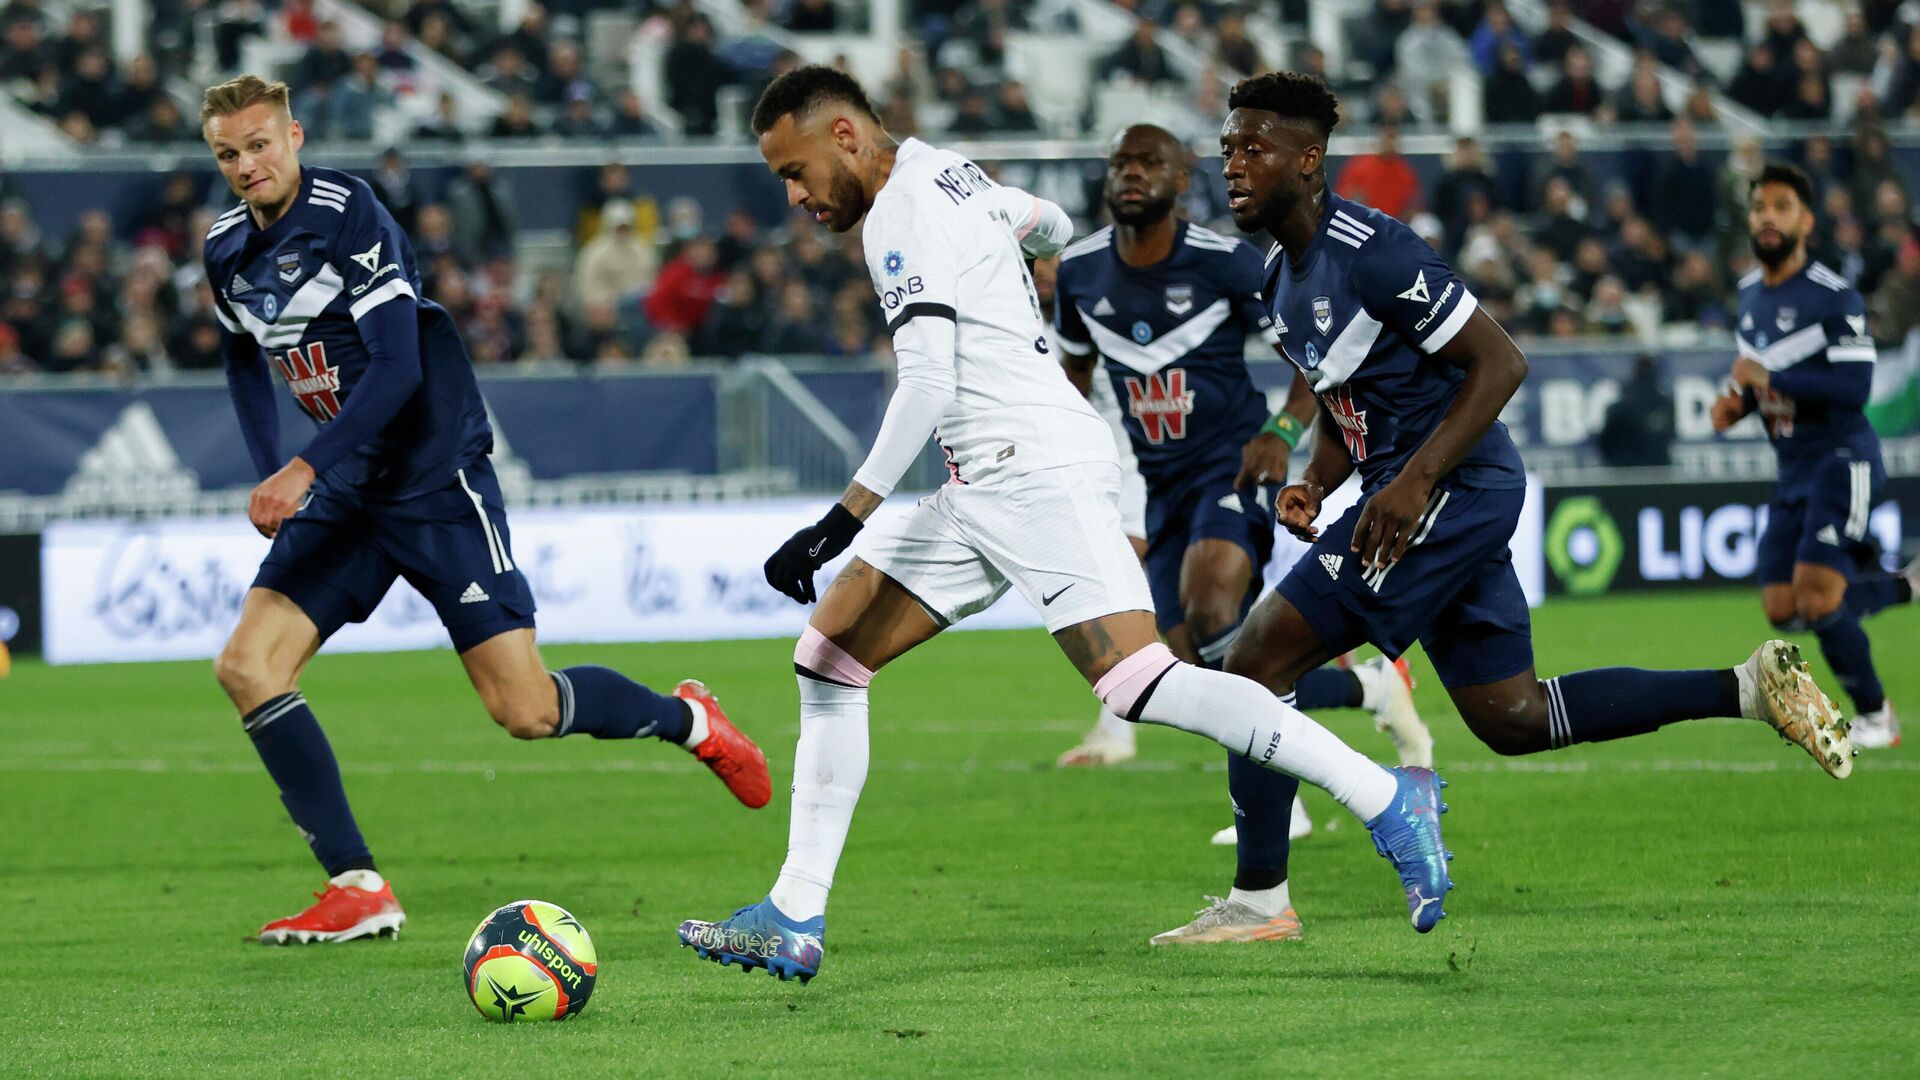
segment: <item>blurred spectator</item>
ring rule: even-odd
[[[1267,70],[1257,45],[1246,35],[1244,15],[1238,9],[1228,9],[1220,15],[1215,28],[1217,36],[1213,58],[1228,71],[1240,77],[1247,77]]]
[[[38,365],[22,350],[19,333],[8,323],[0,321],[0,374],[19,374],[34,371]]]
[[[494,48],[490,63],[480,68],[477,74],[487,86],[509,99],[519,96],[532,101],[541,87],[536,72],[530,69],[525,56],[515,44],[505,43]]]
[[[606,134],[617,139],[639,139],[654,138],[659,135],[659,129],[647,115],[639,95],[630,88],[622,88],[616,97],[613,114],[606,128]]]
[[[245,41],[252,38],[264,38],[267,34],[267,15],[259,0],[218,0],[212,37],[216,52],[216,66],[222,71],[235,71],[240,67],[240,52]]]
[[[696,14],[687,18],[665,56],[664,73],[669,105],[680,116],[685,134],[698,137],[711,136],[718,130],[718,91],[734,79],[728,66],[713,50],[714,31],[706,16]]]
[[[727,274],[725,282],[694,335],[691,345],[696,355],[735,358],[747,352],[761,351],[769,320],[752,273],[743,264]]]
[[[583,69],[580,48],[572,42],[562,41],[553,44],[548,52],[548,61],[545,72],[539,79],[537,100],[544,104],[564,106],[578,99],[592,100],[595,96],[595,88]]]
[[[1540,98],[1528,75],[1525,57],[1518,48],[1508,45],[1498,50],[1495,71],[1483,81],[1483,117],[1489,124],[1532,124],[1541,114]]]
[[[1178,76],[1172,71],[1170,59],[1158,41],[1158,27],[1149,19],[1141,16],[1136,22],[1133,33],[1111,54],[1102,61],[1100,70],[1126,75],[1136,81],[1149,84],[1178,81]]]
[[[1616,276],[1609,274],[1601,277],[1595,284],[1586,311],[1586,329],[1588,333],[1610,336],[1620,336],[1632,333],[1633,325],[1626,306],[1627,295],[1624,283]]]
[[[1736,74],[1727,91],[1729,97],[1736,103],[1764,117],[1772,117],[1785,102],[1790,87],[1778,67],[1776,54],[1766,43],[1760,42],[1749,46],[1743,65]]]
[[[1842,37],[1827,51],[1826,58],[1834,73],[1866,76],[1872,73],[1879,59],[1879,48],[1868,28],[1864,14],[1857,8],[1850,8],[1845,12]]]
[[[1013,79],[1001,84],[996,109],[995,125],[998,131],[1010,134],[1026,134],[1037,133],[1040,129],[1040,122],[1031,107],[1024,84]]]
[[[1673,119],[1673,113],[1665,103],[1657,67],[1651,57],[1643,54],[1636,62],[1628,82],[1615,96],[1613,109],[1615,120],[1625,123],[1664,123]]]
[[[419,192],[405,158],[397,147],[390,147],[383,152],[378,166],[369,178],[369,182],[377,196],[405,233],[414,234],[419,208]]]
[[[446,200],[451,221],[454,250],[470,263],[512,254],[516,229],[513,192],[507,182],[495,176],[489,163],[483,158],[472,158],[463,173],[448,185]]]
[[[1438,8],[1431,0],[1425,0],[1413,9],[1411,23],[1396,42],[1394,54],[1396,79],[1405,86],[1417,112],[1437,114],[1440,110],[1428,108],[1446,89],[1446,84],[1454,74],[1471,67],[1473,60],[1466,44],[1455,30],[1442,21]]]
[[[166,94],[160,85],[159,72],[151,53],[140,52],[128,61],[126,75],[115,101],[111,123],[115,127],[122,127],[144,115],[154,101]]]
[[[583,308],[597,302],[617,303],[640,294],[653,284],[659,271],[658,255],[650,238],[641,236],[634,227],[634,211],[630,203],[622,200],[609,202],[601,211],[601,227],[598,234],[581,249],[575,265],[574,284],[576,302]]]
[[[1570,27],[1573,15],[1570,0],[1554,0],[1548,6],[1548,26],[1532,41],[1532,58],[1535,62],[1551,67],[1560,67],[1568,53],[1578,45],[1578,38]]]
[[[437,98],[434,114],[417,125],[413,134],[416,139],[457,143],[464,140],[464,132],[458,121],[457,103],[451,93],[443,90]]]
[[[717,250],[714,241],[706,237],[696,237],[661,268],[653,289],[645,301],[644,308],[648,321],[657,329],[685,335],[692,333],[704,317],[724,279],[716,266]]]
[[[1403,222],[1421,205],[1421,187],[1419,178],[1412,166],[1399,152],[1399,132],[1396,126],[1386,125],[1378,129],[1376,150],[1349,158],[1340,172],[1334,188],[1339,195],[1373,207]]]
[[[1680,118],[1671,124],[1672,154],[1662,156],[1653,188],[1652,214],[1656,223],[1675,239],[1685,238],[1688,246],[1701,246],[1711,238],[1715,219],[1715,188],[1713,172],[1700,152],[1697,134],[1690,121]]]
[[[1652,30],[1643,37],[1642,45],[1658,63],[1676,70],[1690,77],[1698,77],[1704,71],[1688,39],[1690,35],[1685,12],[1676,6],[1662,9],[1654,18]]]
[[[1662,388],[1658,362],[1652,355],[1643,353],[1635,357],[1632,378],[1621,387],[1619,396],[1608,408],[1596,442],[1600,455],[1605,464],[1617,467],[1658,467],[1671,465],[1671,446],[1675,436],[1674,401]]]
[[[1893,159],[1891,144],[1884,131],[1876,127],[1864,127],[1857,130],[1854,141],[1853,170],[1851,189],[1854,206],[1865,209],[1873,206],[1878,190],[1883,183],[1890,181],[1897,187],[1903,187],[1900,172]]]
[[[52,48],[45,40],[43,28],[35,21],[22,19],[4,24],[4,45],[0,47],[0,82],[35,82],[45,72],[57,72]]]
[[[383,25],[380,44],[374,51],[381,70],[399,79],[409,80],[416,69],[416,61],[411,51],[411,36],[405,23],[394,19],[390,19]]]
[[[105,351],[103,366],[108,370],[123,376],[143,373],[164,374],[174,370],[173,362],[162,338],[158,320],[152,315],[143,314],[126,319],[119,340]]]
[[[376,117],[382,112],[394,107],[394,97],[380,84],[378,62],[373,54],[364,52],[355,55],[351,73],[336,83],[329,99],[327,133],[333,139],[353,141],[367,141],[374,138]]]
[[[787,30],[800,33],[833,33],[837,28],[837,10],[833,0],[797,0],[789,4],[781,23]]]
[[[777,311],[764,337],[764,350],[772,354],[789,356],[818,354],[825,351],[825,336],[818,325],[817,304],[812,292],[805,283],[797,280],[788,283],[781,289]]]
[[[343,46],[338,25],[329,20],[319,24],[315,38],[296,65],[289,81],[296,96],[324,97],[336,81],[344,77],[352,69],[352,59]]]
[[[1830,116],[1832,109],[1830,85],[1819,50],[1809,41],[1802,39],[1795,47],[1792,71],[1794,81],[1781,107],[1779,115],[1790,120],[1824,120]]]
[[[475,37],[475,27],[453,0],[411,0],[404,8],[404,20],[411,33],[424,44],[458,62],[465,62],[468,45]]]
[[[1572,187],[1565,178],[1556,176],[1549,179],[1544,189],[1541,222],[1534,230],[1533,239],[1552,252],[1562,262],[1571,261],[1582,241],[1592,236],[1592,230],[1573,213]]]
[[[154,98],[143,115],[130,123],[127,134],[130,142],[145,144],[156,144],[191,141],[199,139],[199,131],[191,126],[171,97],[162,93]]]
[[[1432,207],[1445,228],[1449,248],[1456,250],[1463,242],[1468,222],[1468,202],[1471,195],[1479,194],[1491,210],[1498,198],[1498,182],[1477,140],[1470,136],[1460,136],[1447,162],[1446,169],[1434,190]]]
[[[1524,60],[1528,53],[1528,38],[1514,23],[1510,14],[1502,3],[1491,3],[1486,7],[1481,21],[1468,44],[1473,61],[1483,75],[1490,75],[1497,69],[1500,50],[1510,46],[1518,50]]]
[[[77,113],[83,116],[94,129],[111,127],[118,120],[117,102],[121,89],[113,77],[107,53],[99,48],[89,48],[78,55],[73,72],[61,86],[58,111],[63,118]]]
[[[551,127],[553,133],[567,139],[591,139],[605,134],[605,126],[600,122],[593,103],[591,90],[583,86],[576,89],[568,99],[560,116]]]
[[[537,0],[528,0],[522,9],[520,18],[514,29],[494,43],[494,47],[510,46],[516,50],[531,73],[537,77],[548,73],[551,56],[550,47],[567,43],[555,41],[550,29],[547,9]]]
[[[1707,328],[1724,330],[1730,322],[1724,287],[1717,277],[1712,259],[1705,252],[1691,251],[1681,255],[1676,265],[1671,286],[1663,300],[1665,322],[1691,324]]]
[[[991,105],[984,91],[978,88],[969,88],[960,99],[958,111],[948,127],[948,134],[960,137],[977,137],[992,134],[996,129]]]
[[[534,123],[532,104],[525,95],[516,95],[508,99],[506,110],[496,118],[489,130],[489,137],[496,139],[530,139],[539,137],[542,133]]]
[[[1878,344],[1888,348],[1902,345],[1920,322],[1920,241],[1909,235],[1899,246],[1895,264],[1881,279],[1869,302],[1869,330]]]
[[[1593,74],[1593,63],[1590,55],[1584,47],[1574,47],[1567,52],[1564,62],[1564,75],[1545,95],[1542,106],[1544,112],[1574,114],[1591,116],[1598,111],[1604,100],[1604,94]]]

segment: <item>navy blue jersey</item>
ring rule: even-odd
[[[1227,463],[1237,470],[1243,446],[1267,419],[1266,401],[1251,381],[1244,354],[1247,338],[1257,333],[1271,340],[1260,292],[1261,257],[1251,245],[1181,221],[1169,257],[1149,267],[1129,267],[1119,258],[1110,226],[1092,234],[1062,252],[1056,287],[1055,337],[1062,350],[1080,357],[1097,351],[1112,382],[1141,471],[1152,489],[1163,489]]]
[[[273,444],[270,395],[259,406],[252,395],[266,384],[260,367],[283,380],[298,405],[322,428],[302,455],[326,481],[378,497],[398,498],[449,485],[458,471],[491,450],[491,432],[472,368],[449,313],[422,296],[410,242],[364,181],[335,170],[306,166],[292,207],[272,226],[260,230],[244,203],[219,216],[207,237],[203,257],[219,320],[226,332],[229,377],[256,464],[264,475],[284,463]],[[376,400],[374,357],[402,357],[379,411],[352,410],[356,398]]]
[[[1276,243],[1267,256],[1264,289],[1273,325],[1286,357],[1304,372],[1328,416],[1338,425],[1366,490],[1390,481],[1446,414],[1465,379],[1465,371],[1432,355],[1452,340],[1477,307],[1477,301],[1450,267],[1406,225],[1376,210],[1328,192],[1320,227],[1296,266]],[[1497,420],[1448,477],[1457,484],[1487,489],[1524,487],[1522,459],[1503,424]]]
[[[1847,451],[1854,459],[1878,461],[1880,446],[1862,411],[1870,392],[1876,349],[1868,333],[1865,303],[1859,293],[1834,271],[1811,260],[1799,272],[1775,287],[1765,286],[1758,269],[1740,281],[1737,350],[1767,368],[1771,385],[1754,399],[1779,459],[1782,486],[1792,486],[1834,451]]]

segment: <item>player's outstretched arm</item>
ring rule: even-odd
[[[1073,227],[1070,216],[1056,204],[1015,187],[1003,186],[991,190],[994,212],[1013,229],[1025,254],[1032,258],[1051,258],[1060,254],[1072,239]]]
[[[1483,438],[1525,378],[1528,368],[1525,357],[1495,320],[1477,305],[1454,335],[1433,354],[1467,372],[1459,393],[1440,422],[1407,460],[1398,476],[1368,500],[1354,529],[1351,548],[1367,567],[1392,565],[1403,555],[1436,482],[1455,468],[1467,453]]]
[[[221,330],[221,350],[226,378],[239,421],[242,435],[257,474],[263,481],[282,466],[278,444],[277,408],[269,371],[257,342],[249,335],[231,332],[223,326]]]

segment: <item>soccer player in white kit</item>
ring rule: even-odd
[[[1123,535],[1117,505],[1121,476],[1109,428],[1059,372],[1024,258],[1056,255],[1071,237],[1072,224],[1059,206],[995,182],[974,162],[911,138],[898,144],[886,133],[858,82],[830,67],[806,65],[773,81],[757,103],[752,121],[764,159],[785,185],[788,201],[838,233],[861,224],[868,269],[893,336],[899,380],[871,452],[838,503],[780,547],[765,565],[769,584],[804,604],[815,601],[814,573],[857,541],[854,558],[820,598],[794,655],[802,708],[787,859],[768,897],[718,921],[684,921],[678,937],[704,957],[808,981],[822,962],[826,900],[868,766],[868,687],[877,669],[1014,588],[1026,597],[1099,698],[1124,717],[1202,734],[1262,765],[1316,784],[1359,817],[1400,876],[1411,914],[1441,902],[1448,887],[1436,781],[1429,769],[1383,769],[1254,682],[1180,662],[1159,639],[1144,571]],[[951,480],[891,526],[861,534],[864,521],[892,491],[932,434],[947,456]]]

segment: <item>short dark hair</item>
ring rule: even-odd
[[[1338,99],[1320,77],[1300,72],[1272,72],[1243,79],[1232,88],[1228,102],[1230,110],[1243,108],[1273,112],[1284,118],[1302,121],[1312,125],[1325,139],[1339,122]]]
[[[1796,166],[1784,162],[1768,161],[1750,185],[1749,194],[1766,184],[1780,184],[1792,188],[1804,205],[1810,209],[1814,206],[1813,186],[1807,174]]]
[[[818,64],[802,66],[778,77],[769,84],[756,103],[751,119],[752,130],[757,135],[765,134],[785,116],[800,116],[829,101],[837,102],[854,108],[876,123],[881,122],[864,90],[854,78],[834,68]]]

